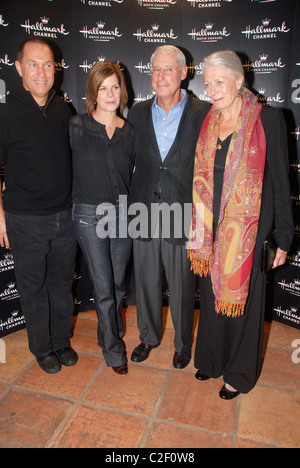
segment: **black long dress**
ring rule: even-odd
[[[215,297],[212,289],[211,276],[199,278],[200,300],[200,314],[195,356],[195,367],[212,378],[217,378],[223,375],[224,381],[242,393],[248,393],[255,385],[260,375],[261,370],[265,307],[266,280],[265,276],[261,271],[261,256],[263,240],[277,227],[277,243],[282,250],[288,251],[293,238],[293,223],[288,172],[288,158],[286,125],[280,110],[271,108],[262,108],[261,118],[267,141],[267,153],[263,187],[261,211],[247,301],[244,316],[237,318],[228,318],[215,312]],[[214,183],[214,231],[217,224],[223,181],[224,168],[230,137],[224,143],[222,149],[216,152]]]

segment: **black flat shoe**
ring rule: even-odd
[[[60,363],[68,367],[72,366],[76,364],[78,360],[78,356],[76,352],[70,347],[69,347],[64,348],[59,350],[56,350],[55,353]]]
[[[231,400],[235,398],[239,395],[240,395],[240,392],[236,391],[231,391],[226,388],[225,384],[224,384],[219,393],[220,398],[226,400]]]
[[[61,364],[58,359],[55,353],[53,352],[44,355],[36,358],[39,365],[41,369],[45,372],[49,374],[54,374],[58,373],[61,369]]]
[[[122,366],[112,367],[113,371],[118,374],[121,375],[126,375],[128,372],[128,368],[127,364],[123,364]]]
[[[204,373],[199,370],[198,370],[195,375],[195,378],[201,381],[205,381],[210,379],[211,378]]]
[[[145,343],[140,343],[134,350],[132,353],[131,358],[132,361],[137,363],[145,361],[148,358],[151,351],[154,347]]]
[[[174,368],[179,369],[184,369],[190,363],[191,357],[191,353],[189,352],[183,353],[179,353],[175,352],[173,360],[173,364]]]

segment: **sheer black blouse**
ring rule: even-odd
[[[102,203],[107,203],[118,204],[120,195],[128,195],[131,177],[134,165],[134,128],[125,120],[123,128],[116,128],[114,134],[110,140],[104,126],[96,121],[93,117],[86,114],[73,116],[70,121],[70,140],[73,158],[73,202],[95,205]]]

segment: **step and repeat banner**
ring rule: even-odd
[[[204,57],[217,50],[231,49],[238,53],[243,62],[248,86],[259,98],[262,104],[282,108],[286,118],[289,142],[291,192],[295,225],[294,243],[288,257],[287,265],[271,273],[268,282],[268,309],[274,319],[300,329],[300,101],[300,2],[295,0],[103,0],[0,0],[0,105],[5,105],[6,97],[18,78],[14,65],[17,46],[23,40],[36,37],[48,40],[54,49],[56,66],[56,88],[77,114],[85,111],[85,92],[88,72],[95,63],[107,60],[119,61],[125,72],[129,94],[129,106],[152,97],[150,56],[159,45],[170,44],[180,47],[186,55],[189,73],[183,86],[201,100],[207,100],[202,82],[201,71]],[[13,274],[13,259],[10,252],[0,248],[0,336],[11,332],[24,325],[23,318]],[[74,285],[77,309],[81,311],[93,307],[92,291],[85,264],[79,255]],[[129,271],[127,302],[134,303],[134,283]],[[168,297],[167,287],[163,292],[164,299]]]

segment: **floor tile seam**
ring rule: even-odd
[[[300,395],[300,388],[298,391],[297,389],[293,390],[278,386],[271,385],[265,384],[258,382],[256,385],[256,387],[266,388],[266,389],[282,391],[288,393],[298,395]],[[247,396],[247,394],[243,395],[246,396]]]
[[[254,439],[255,438],[250,438],[239,436],[237,438],[237,443],[239,442],[243,442],[261,446],[268,448],[284,448],[284,447],[279,445],[266,443],[266,442]]]
[[[171,377],[173,373],[173,369],[169,368],[164,384],[158,397],[155,404],[150,418],[149,419],[147,427],[144,433],[144,435],[140,443],[140,448],[144,448],[146,443],[149,438],[153,424],[154,419],[155,420],[162,403],[165,394]]]
[[[67,402],[72,404],[72,405],[77,403],[79,399],[75,398],[74,398],[60,394],[49,392],[45,390],[42,390],[31,387],[27,387],[19,384],[13,384],[15,385],[11,386],[11,390],[19,390],[25,393],[31,394],[39,396],[46,397],[50,399],[62,401]],[[27,404],[25,400],[24,405]]]
[[[155,424],[162,424],[170,426],[184,430],[191,430],[191,431],[205,434],[222,438],[226,438],[231,439],[232,444],[233,444],[234,436],[234,432],[215,431],[202,426],[196,426],[175,421],[171,421],[166,419],[157,418],[153,418],[151,430]]]
[[[240,395],[237,399],[236,407],[235,412],[235,417],[234,428],[233,435],[234,433],[233,440],[233,448],[237,448],[238,430],[239,421],[240,415],[240,410],[242,397]],[[224,403],[226,403],[225,401]]]
[[[113,413],[122,416],[126,416],[133,417],[139,419],[148,421],[150,417],[149,415],[138,413],[131,411],[123,410],[121,409],[98,404],[86,401],[81,401],[77,400],[76,403],[76,408],[80,407],[89,409],[94,410],[103,411],[106,413]]]
[[[33,359],[29,364],[25,365],[24,366],[17,374],[18,374],[17,377],[10,382],[9,383],[4,381],[1,381],[0,379],[0,384],[10,385],[12,386],[16,384],[24,375],[27,372],[34,366],[35,362],[36,362],[34,358]],[[6,363],[5,365],[7,365]]]
[[[79,402],[75,402],[70,409],[68,413],[61,422],[52,435],[48,440],[45,446],[45,448],[52,448],[68,424],[76,410],[80,405],[80,403]]]

